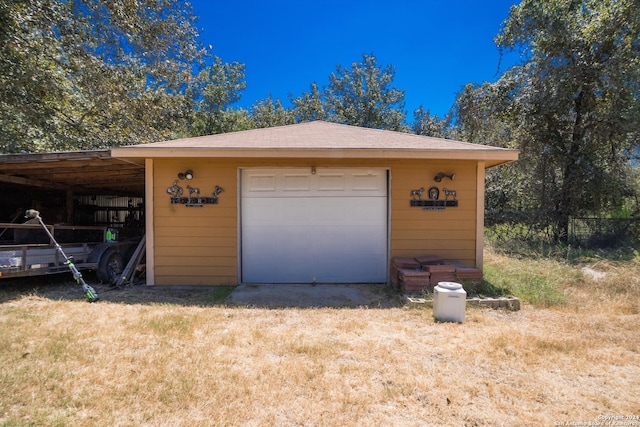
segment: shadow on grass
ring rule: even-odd
[[[94,274],[89,271],[82,274],[86,283],[95,289],[99,297],[98,303],[141,304],[172,304],[188,306],[217,306],[224,305],[235,286],[176,288],[148,287],[144,285],[128,285],[120,289],[106,285],[100,284]],[[84,296],[81,288],[67,273],[34,277],[13,278],[0,280],[0,304],[32,295],[53,300],[72,301],[84,301]]]
[[[94,304],[103,304],[107,303],[152,305],[163,304],[183,306],[206,307],[292,308],[362,308],[386,308],[399,307],[404,304],[404,298],[386,285],[332,285],[304,286],[272,285],[277,292],[261,286],[162,286],[128,285],[121,289],[99,284],[94,274],[88,272],[83,275],[86,282],[96,290],[100,300]],[[6,279],[0,280],[0,304],[32,295],[52,300],[69,301],[84,301],[82,290],[66,273],[46,276]],[[233,297],[234,292],[248,291],[253,294],[247,299]]]
[[[492,281],[485,278],[480,284],[473,287],[471,291],[480,297],[490,297],[494,298],[501,297],[512,296],[513,292],[507,287],[503,285],[500,285]]]

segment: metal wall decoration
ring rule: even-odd
[[[449,198],[452,198],[452,200],[456,200],[457,195],[455,190],[450,190],[446,188],[443,188],[443,191],[445,195],[445,200],[449,200]]]
[[[434,178],[434,181],[439,182],[441,182],[444,177],[446,177],[453,181],[455,177],[455,174],[447,174],[443,172],[439,172]]]
[[[439,190],[437,187],[431,187],[428,192],[429,197],[429,200],[438,200],[439,198],[440,191]]]
[[[411,207],[421,207],[425,210],[443,210],[449,207],[458,207],[457,195],[456,191],[445,187],[441,188],[444,195],[444,199],[440,199],[441,190],[437,186],[433,186],[427,189],[427,200],[422,199],[422,195],[425,190],[425,186],[415,190],[411,190],[410,197],[411,197],[410,204]],[[455,175],[441,172],[434,177],[434,181],[441,182],[444,177],[448,178],[453,181]]]
[[[422,200],[422,194],[424,191],[424,187],[420,187],[422,188],[416,190],[412,190],[411,193],[412,200]]]
[[[173,185],[167,188],[167,194],[169,194],[171,204],[181,204],[187,207],[201,207],[206,204],[218,204],[218,196],[224,191],[222,187],[216,185],[211,197],[201,197],[200,188],[194,187],[190,185],[186,186],[189,196],[185,198],[183,195],[184,191],[182,187],[178,185],[178,181],[174,181]],[[192,173],[189,169],[188,173],[192,176]]]
[[[174,181],[173,185],[172,186],[167,188],[167,193],[172,197],[178,197],[182,195],[183,193],[183,188],[178,185],[178,181]]]

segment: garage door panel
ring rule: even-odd
[[[247,193],[252,192],[275,192],[277,187],[276,176],[274,173],[253,173],[246,177],[247,181],[247,185],[245,190]]]
[[[350,199],[346,204],[348,207],[348,212],[345,216],[345,223],[349,225],[358,226],[368,225],[369,226],[379,226],[382,221],[386,228],[386,222],[387,200],[383,197],[358,197]],[[381,217],[381,212],[385,214]]]
[[[242,170],[242,197],[299,197],[301,192],[307,192],[306,196],[313,197],[353,197],[372,196],[387,197],[387,183],[386,170],[372,169],[318,169],[314,175],[309,168],[285,168],[278,170],[257,168]]]
[[[281,210],[278,206],[269,202],[269,199],[260,198],[244,199],[242,205],[243,223],[246,225],[250,224],[252,226],[266,226],[272,224],[276,224],[281,221],[279,217],[279,213]]]
[[[293,257],[280,258],[271,253],[267,254],[255,254],[243,256],[243,263],[248,263],[253,267],[244,270],[243,281],[249,283],[309,283],[307,266],[312,262],[310,254],[300,253]]]
[[[387,239],[386,235],[382,236],[375,227],[359,227],[355,228],[351,228],[349,239],[344,245],[351,251],[356,251],[366,253],[375,253],[375,248],[386,248]],[[386,255],[386,250],[384,252]]]
[[[279,212],[279,225],[283,227],[294,226],[306,226],[308,223],[308,217],[310,210],[310,201],[305,199],[298,199],[291,198],[287,199],[273,199],[273,203],[278,204],[281,208]]]
[[[315,199],[314,206],[310,209],[310,213],[314,213],[316,217],[316,224],[332,225],[344,223],[344,222],[348,217],[348,209],[341,201],[342,199],[327,198]]]
[[[345,191],[345,173],[322,173],[318,174],[317,183],[317,191],[320,192],[334,191],[343,192]]]
[[[379,195],[382,193],[386,195],[386,174],[378,173],[355,173],[352,175],[354,181],[351,189],[355,192],[372,192]]]
[[[351,169],[320,169],[315,176],[307,168],[298,170],[244,170],[242,174],[242,281],[250,283],[346,283],[386,281],[387,247],[387,179],[385,170]]]
[[[309,192],[311,188],[311,176],[305,173],[290,173],[283,175],[282,190],[286,192],[296,192],[298,191]]]
[[[313,245],[313,237],[311,234],[311,230],[306,226],[293,226],[287,227],[286,232],[281,234],[280,245],[279,247],[274,247],[274,250],[286,253],[293,252],[294,254],[298,252],[305,252],[309,250],[309,246]]]
[[[334,255],[330,255],[316,259],[316,267],[318,272],[316,279],[318,283],[375,283],[380,282],[381,277],[386,277],[386,269],[385,265],[386,253],[380,256],[377,263],[372,261],[376,260],[369,255],[365,257],[354,256],[349,258]]]
[[[254,248],[253,252],[257,251],[261,248],[267,247],[267,246],[276,236],[270,232],[268,228],[262,227],[250,227],[246,226],[248,227],[243,227],[243,231],[242,238],[244,247],[249,247]]]

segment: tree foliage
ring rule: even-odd
[[[5,152],[100,148],[166,139],[194,131],[185,124],[196,122],[195,128],[201,131],[228,129],[228,117],[219,117],[225,102],[234,102],[243,88],[243,68],[238,64],[223,64],[218,57],[206,68],[208,52],[198,41],[195,16],[189,4],[182,0],[0,0],[0,149]],[[196,110],[198,117],[191,117]]]
[[[405,104],[404,97],[406,92],[393,86],[395,75],[395,69],[390,64],[381,69],[374,54],[362,54],[362,62],[354,62],[349,69],[338,64],[335,71],[328,76],[328,84],[321,90],[315,82],[310,85],[310,92],[291,99],[293,106],[293,112],[297,121],[323,120],[363,127],[382,129],[408,131],[405,122],[406,114],[404,110]]]
[[[521,196],[528,198],[526,209],[537,212],[540,223],[551,224],[554,240],[566,240],[570,217],[616,211],[633,192],[628,179],[631,168],[629,158],[640,141],[640,2],[636,0],[524,0],[517,6],[513,6],[495,42],[503,49],[519,49],[523,58],[522,63],[506,71],[496,83],[466,87],[458,98],[456,108],[458,122],[471,140],[491,140],[501,145],[519,148],[521,152],[520,164],[501,171],[512,176],[503,185],[503,208],[510,209],[522,208]]]
[[[245,110],[233,110],[227,107],[241,99],[241,92],[247,87],[244,78],[244,64],[236,62],[230,64],[223,62],[221,58],[216,56],[211,64],[207,66],[197,74],[193,88],[190,90],[194,104],[192,116],[190,135],[195,136],[215,134],[247,129],[250,125]]]
[[[326,120],[360,126],[405,131],[404,91],[393,86],[395,71],[392,66],[380,67],[373,55],[362,54],[362,62],[355,62],[348,68],[338,65],[322,89],[315,83],[310,84],[310,92],[291,100],[292,107],[288,108],[270,96],[257,102],[248,110],[229,107],[239,100],[245,87],[244,64],[223,62],[219,57],[212,57],[198,40],[195,17],[189,4],[182,0],[0,0],[0,151],[7,153],[91,149],[281,125],[313,120]]]
[[[254,128],[263,128],[288,125],[296,123],[295,117],[292,110],[284,108],[280,100],[273,101],[270,94],[267,99],[260,101],[253,105],[250,111],[250,117]]]
[[[310,84],[310,93],[303,93],[300,97],[292,99],[291,101],[293,105],[293,113],[297,122],[305,122],[319,120],[329,120],[329,114],[327,111],[327,106],[322,93],[316,82]]]
[[[362,62],[352,64],[350,69],[338,65],[335,72],[330,74],[325,97],[328,112],[333,121],[363,127],[393,130],[404,130],[405,113],[404,90],[399,89],[392,86],[395,75],[395,69],[391,64],[383,68],[379,67],[374,55],[362,54]]]
[[[452,118],[451,114],[447,115],[443,120],[436,115],[431,115],[431,111],[427,110],[426,111],[422,105],[414,112],[414,120],[412,126],[413,133],[418,135],[436,137],[445,138],[453,134],[454,130],[452,126]]]

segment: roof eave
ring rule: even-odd
[[[486,161],[490,167],[500,164],[517,160],[519,152],[517,150],[499,149],[458,150],[432,149],[425,150],[407,149],[324,149],[320,148],[304,149],[278,148],[252,149],[230,148],[176,148],[170,147],[138,148],[133,146],[129,147],[112,148],[112,157],[132,159],[137,158],[185,158],[198,157],[221,158],[317,158],[374,159],[437,159]]]

